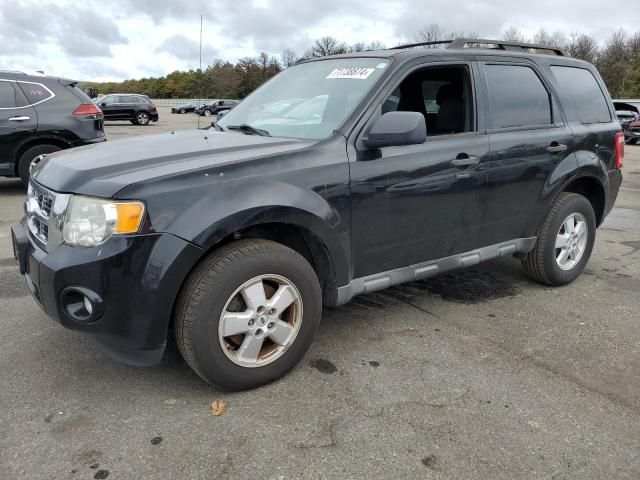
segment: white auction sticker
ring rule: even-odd
[[[344,68],[337,68],[332,71],[325,79],[366,79],[376,70],[373,68],[351,67],[346,67]]]

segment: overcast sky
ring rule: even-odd
[[[199,14],[204,14],[203,65],[217,58],[234,61],[241,57],[254,56],[262,50],[277,56],[286,47],[300,54],[317,38],[328,34],[348,43],[380,41],[388,46],[412,40],[423,25],[438,23],[447,31],[474,31],[482,37],[495,38],[512,25],[530,36],[540,28],[555,31],[588,33],[603,43],[615,29],[624,28],[631,32],[640,29],[640,9],[634,7],[637,0],[623,4],[594,0],[346,0],[60,0],[54,1],[0,0],[0,68],[31,71],[44,70],[46,74],[101,81],[164,75],[176,69],[198,68]]]

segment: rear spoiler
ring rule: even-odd
[[[63,86],[70,86],[75,87],[79,82],[80,81],[64,78],[58,78],[58,82]]]

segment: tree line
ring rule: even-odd
[[[218,59],[203,70],[175,71],[165,76],[126,80],[122,82],[83,82],[81,86],[98,89],[100,94],[119,93],[134,93],[145,94],[152,98],[229,98],[242,99],[268,79],[302,59],[386,48],[381,42],[347,44],[333,37],[318,38],[302,55],[286,48],[278,57],[262,52],[256,57],[241,58],[235,63]],[[503,32],[502,40],[530,43],[561,48],[573,57],[591,62],[598,68],[613,98],[640,98],[640,31],[631,34],[622,29],[614,32],[602,46],[591,36],[578,33],[551,32],[541,29],[531,38],[527,37],[518,28],[512,27]],[[476,32],[448,32],[435,23],[426,26],[415,35],[415,42],[428,42],[446,40],[459,37],[480,38]],[[427,48],[443,48],[435,45]]]

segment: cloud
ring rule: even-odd
[[[199,42],[181,34],[176,34],[164,40],[159,46],[155,48],[155,53],[167,53],[179,59],[192,62],[199,60]],[[218,50],[214,48],[210,45],[203,42],[202,53],[203,65],[210,64],[215,59],[218,54]]]
[[[129,41],[120,31],[116,22],[108,16],[98,16],[93,9],[81,6],[70,7],[51,3],[45,3],[2,1],[0,5],[0,41],[5,52],[37,52],[43,43],[51,43],[56,45],[66,54],[78,57],[111,57],[111,45],[125,44]]]
[[[62,75],[86,79],[111,78],[122,73],[127,77],[155,75],[197,66],[200,14],[204,14],[204,39],[203,64],[209,64],[216,57],[232,61],[264,51],[277,56],[286,48],[302,54],[316,38],[328,35],[348,43],[380,41],[389,46],[414,39],[421,28],[430,24],[438,24],[447,32],[472,32],[484,37],[494,38],[513,25],[529,37],[541,28],[552,31],[588,33],[602,43],[617,29],[624,28],[633,33],[640,28],[626,9],[614,9],[600,0],[538,0],[535,7],[511,0],[461,0],[453,6],[450,0],[388,0],[381,2],[366,0],[189,0],[82,0],[0,0],[0,65],[17,69],[38,65]]]

